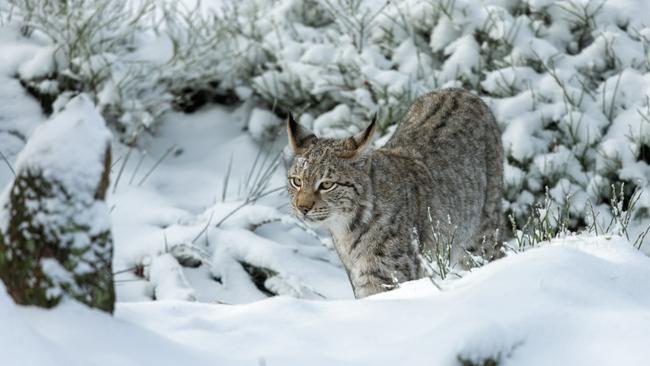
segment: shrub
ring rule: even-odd
[[[644,188],[633,216],[634,220],[646,217],[650,203],[647,197],[648,148],[650,139],[650,86],[647,81],[650,65],[650,31],[640,13],[629,13],[608,2],[567,0],[558,2],[517,1],[495,6],[490,2],[408,0],[382,3],[358,0],[325,0],[306,3],[288,1],[279,7],[275,2],[260,0],[222,16],[226,19],[235,17],[244,26],[229,29],[240,36],[245,49],[258,50],[257,64],[247,68],[251,74],[239,81],[276,114],[283,116],[291,110],[301,115],[300,121],[321,134],[338,136],[358,130],[375,112],[379,112],[383,133],[400,118],[413,99],[432,89],[448,87],[465,87],[480,95],[490,104],[502,129],[506,156],[505,175],[505,210],[522,226],[533,202],[543,200],[547,193],[554,206],[563,207],[566,196],[572,199],[569,230],[584,226],[590,201],[596,211],[606,211],[613,183],[625,182],[623,204],[626,208],[635,188]]]
[[[230,103],[251,98],[257,109],[249,124],[257,139],[273,139],[281,119],[268,118],[265,109],[283,118],[290,110],[301,116],[299,120],[320,135],[341,136],[358,130],[377,112],[381,121],[380,132],[386,136],[416,97],[436,88],[463,87],[478,93],[490,105],[502,129],[506,160],[505,164],[504,209],[520,230],[531,216],[543,224],[536,241],[559,233],[593,226],[590,217],[607,225],[613,183],[626,182],[618,193],[620,210],[628,213],[630,222],[648,219],[649,208],[650,118],[650,31],[642,9],[633,13],[610,2],[573,0],[501,2],[460,0],[379,2],[362,0],[252,1],[229,1],[212,13],[166,3],[143,2],[139,8],[119,7],[111,0],[45,1],[41,7],[33,0],[12,0],[15,16],[27,34],[46,36],[53,47],[43,50],[41,60],[54,60],[51,64],[37,60],[20,68],[26,86],[41,96],[53,91],[44,104],[62,104],[69,94],[84,91],[90,94],[110,124],[128,138],[144,129],[149,130],[162,113],[172,107],[190,112],[207,102]],[[548,220],[546,213],[561,210],[566,220]],[[532,203],[545,201],[547,212]],[[149,55],[152,49],[167,51]]]

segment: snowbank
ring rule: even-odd
[[[282,297],[243,306],[186,305],[177,303],[123,304],[118,307],[117,316],[170,336],[178,342],[219,353],[235,353],[243,360],[265,359],[269,365],[325,365],[348,364],[389,365],[452,365],[458,357],[475,360],[491,358],[501,360],[503,365],[548,365],[553,364],[582,365],[645,364],[650,354],[645,345],[650,337],[650,260],[619,238],[576,238],[562,240],[488,265],[458,281],[443,283],[444,292],[440,293],[426,280],[409,283],[399,290],[360,301],[308,301]],[[166,320],[172,310],[174,321]]]
[[[20,307],[15,306],[7,295],[4,287],[0,282],[0,341],[2,345],[2,364],[9,366],[35,366],[50,365],[54,366],[111,365],[177,365],[181,364],[202,365],[211,365],[222,358],[206,355],[178,345],[162,336],[114,318],[100,311],[93,310],[74,302],[63,302],[54,310],[43,310],[38,308]]]
[[[426,280],[407,283],[401,289],[357,301],[314,301],[282,297],[237,306],[170,301],[119,303],[115,320],[70,302],[51,311],[14,307],[4,295],[0,296],[0,339],[9,356],[3,356],[3,365],[38,365],[38,356],[48,353],[49,364],[174,364],[199,364],[207,358],[212,364],[323,365],[456,365],[459,359],[479,361],[491,358],[503,365],[644,365],[650,357],[647,343],[650,338],[650,260],[620,237],[569,237],[489,264],[459,280],[442,282],[443,291],[439,292]],[[13,352],[29,349],[40,352]]]

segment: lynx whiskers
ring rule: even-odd
[[[287,184],[294,213],[305,222],[326,227],[331,233],[337,252],[347,272],[356,297],[360,298],[392,288],[395,280],[399,282],[420,278],[426,274],[411,243],[413,232],[417,232],[420,244],[431,247],[434,235],[429,220],[454,223],[457,248],[453,248],[454,261],[464,266],[468,253],[485,252],[491,260],[502,255],[498,245],[484,249],[484,243],[498,243],[494,236],[501,224],[502,148],[498,126],[490,110],[478,97],[460,89],[449,89],[429,93],[416,100],[400,123],[395,133],[383,148],[373,150],[369,147],[377,124],[375,118],[366,129],[357,135],[343,139],[319,138],[289,117],[287,124],[289,143],[295,155],[288,171]]]

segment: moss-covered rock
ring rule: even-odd
[[[110,134],[90,101],[83,96],[72,100],[65,109],[37,129],[17,160],[17,176],[2,202],[0,221],[0,278],[5,284],[8,292],[16,303],[46,307],[54,306],[67,296],[93,307],[109,312],[113,312],[115,296],[112,278],[112,237],[110,227],[109,213],[104,201],[109,179],[110,163]]]

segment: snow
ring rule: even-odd
[[[59,262],[51,258],[40,259],[42,260],[40,264],[43,272],[52,282],[53,286],[47,289],[46,297],[50,298],[57,298],[63,295],[62,287],[65,286],[73,288],[76,292],[78,290],[75,286],[74,278]]]
[[[55,49],[52,47],[45,47],[45,48],[38,50],[31,59],[21,65],[18,69],[18,73],[21,78],[26,79],[42,78],[47,76],[55,71],[54,58]]]
[[[489,357],[499,359],[502,365],[537,365],[560,364],[583,365],[644,364],[650,354],[645,345],[650,336],[650,259],[631,247],[630,243],[619,237],[574,236],[555,240],[540,247],[487,265],[458,280],[443,280],[441,292],[425,279],[404,284],[400,289],[361,300],[318,301],[282,296],[238,306],[174,301],[119,303],[114,318],[68,301],[53,311],[17,307],[0,294],[0,319],[5,326],[0,331],[5,351],[4,365],[37,365],[47,355],[49,364],[172,364],[176,362],[199,364],[242,365],[246,364],[317,365],[360,364],[387,365],[453,365],[458,358],[483,360]]]
[[[472,35],[468,35],[459,38],[454,41],[445,48],[444,53],[449,56],[442,69],[440,77],[445,81],[454,80],[463,76],[468,77],[472,77],[472,69],[477,67],[479,62],[479,46]]]
[[[36,125],[45,119],[37,102],[30,97],[14,76],[22,64],[29,61],[41,49],[37,41],[32,40],[26,41],[20,37],[19,30],[5,25],[0,35],[3,52],[0,52],[0,105],[3,105],[0,109],[0,153],[12,164]],[[0,155],[0,187],[5,187],[13,178],[13,174]]]
[[[69,101],[64,110],[45,123],[39,125],[22,151],[16,162],[17,171],[27,170],[41,172],[45,178],[57,180],[68,192],[82,192],[95,193],[104,169],[103,162],[111,136],[110,132],[105,126],[104,120],[95,108],[94,104],[87,96],[83,94]]]
[[[253,138],[259,141],[264,141],[272,139],[277,132],[282,122],[276,115],[269,111],[257,108],[256,108],[251,111],[248,126],[248,130]]]
[[[348,134],[344,131],[341,131],[341,125],[345,124],[351,113],[350,109],[347,105],[339,104],[330,111],[323,114],[313,121],[313,132],[317,134],[317,136],[339,137],[343,137]]]
[[[195,301],[195,296],[193,291],[189,286],[185,278],[181,267],[176,259],[170,254],[164,254],[159,256],[153,257],[149,266],[149,271],[148,276],[155,289],[153,297],[157,300],[174,300]]]
[[[196,351],[191,351],[160,335],[118,319],[99,311],[93,310],[74,302],[63,302],[56,310],[50,311],[34,308],[15,306],[5,293],[4,286],[0,283],[0,320],[4,326],[0,334],[0,340],[3,345],[3,364],[10,366],[36,366],[46,364],[56,366],[97,365],[150,365],[153,359],[156,365],[176,365],[186,362],[196,365],[212,365],[216,359],[224,359],[219,356],[209,356]]]

